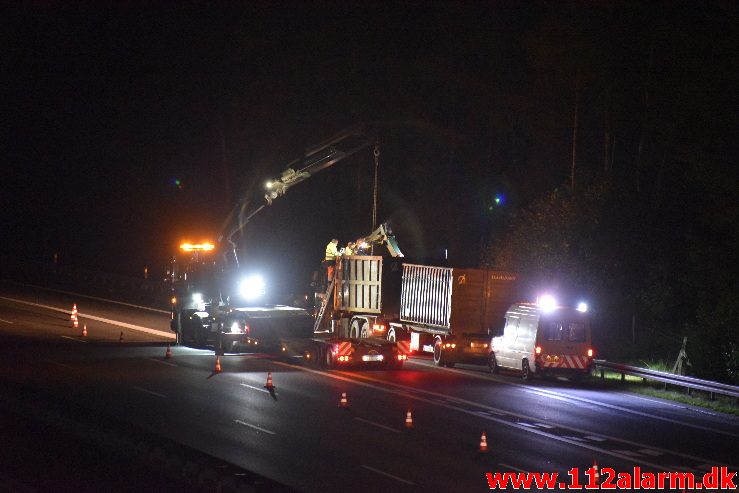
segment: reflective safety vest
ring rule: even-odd
[[[330,241],[326,248],[325,253],[325,260],[328,261],[333,261],[339,255],[337,247],[337,244],[331,242]]]

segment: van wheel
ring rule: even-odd
[[[490,368],[491,373],[495,374],[499,373],[499,368],[497,362],[496,356],[492,351],[489,356],[488,364],[489,370]]]
[[[522,378],[527,381],[531,380],[533,376],[530,370],[529,364],[527,359],[524,358],[522,361]]]

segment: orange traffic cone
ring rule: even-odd
[[[275,388],[273,384],[272,376],[272,372],[268,372],[266,384],[263,387],[269,390],[273,390]]]
[[[411,410],[409,409],[406,414],[405,423],[405,428],[406,428],[410,429],[414,427],[412,415]]]
[[[221,368],[220,357],[216,355],[216,359],[214,371],[215,373],[219,373],[223,370]]]
[[[339,404],[340,409],[341,408],[347,408],[349,407],[346,392],[342,392]]]
[[[168,343],[165,354],[165,359],[169,359],[173,356],[172,355],[171,349],[169,344]]]
[[[73,307],[72,312],[70,316],[70,319],[73,320],[77,318],[78,316],[78,312],[76,304],[73,304]]]
[[[488,447],[487,443],[486,434],[484,431],[481,436],[479,447],[479,452],[485,453],[488,452]]]
[[[594,481],[597,482],[599,481],[600,474],[599,473],[599,469],[598,465],[596,461],[595,460],[593,464],[594,474]]]
[[[79,322],[77,318],[75,317],[72,321],[73,328],[77,329],[79,326]]]
[[[124,335],[122,330],[120,333],[119,339],[119,343],[123,343],[124,341]]]
[[[87,337],[88,333],[87,331],[86,324],[84,324],[83,327],[82,333],[82,337]]]

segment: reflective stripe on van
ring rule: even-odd
[[[590,359],[586,356],[574,355],[544,355],[539,358],[540,366],[548,368],[571,368],[584,370],[588,368]]]

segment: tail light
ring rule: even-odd
[[[407,355],[403,354],[399,354],[398,353],[397,358],[399,361],[403,361],[407,360]]]
[[[350,358],[350,356],[346,355],[341,355],[343,356],[339,356],[338,359],[339,362],[349,362]]]
[[[536,346],[535,351],[535,352],[537,355],[541,354],[542,350],[542,347],[540,346]]]
[[[589,348],[587,351],[587,355],[590,359],[591,358],[594,356],[594,352],[592,348]]]

